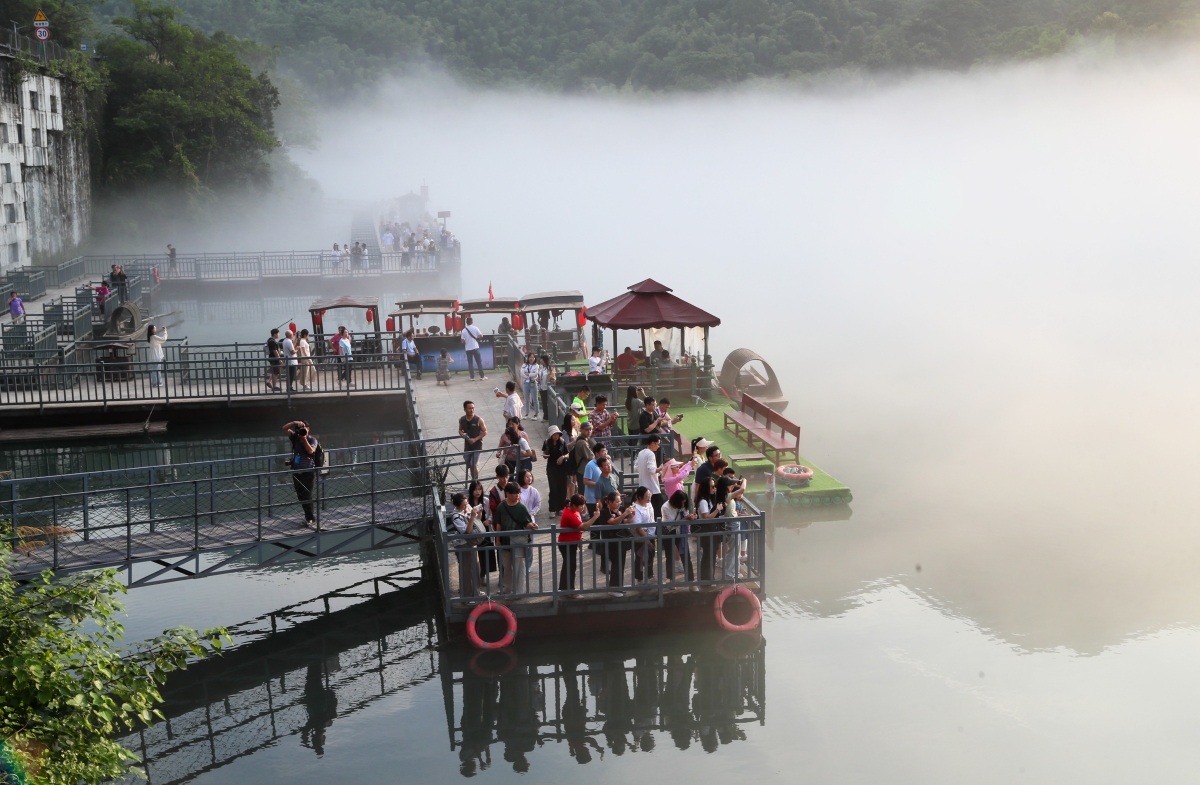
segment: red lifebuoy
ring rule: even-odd
[[[517,655],[510,649],[491,649],[507,656],[507,660],[503,667],[498,670],[492,670],[486,669],[481,666],[479,661],[486,652],[485,650],[478,651],[474,654],[469,662],[470,670],[475,674],[487,678],[496,678],[507,674],[517,663]]]
[[[160,278],[159,269],[156,267],[154,267],[153,270],[154,281],[156,285],[160,282]]]
[[[511,644],[515,638],[517,627],[517,621],[510,609],[503,605],[495,602],[490,601],[477,606],[469,615],[466,624],[467,636],[472,645],[480,649],[491,649],[502,648]],[[500,640],[493,642],[484,641],[478,634],[476,630],[476,622],[485,612],[498,612],[505,619],[508,628],[505,634]]]
[[[777,472],[782,479],[789,480],[811,480],[813,476],[813,471],[811,468],[797,464],[786,464],[778,467]]]
[[[745,632],[756,628],[761,620],[761,604],[757,596],[743,585],[734,585],[726,588],[718,595],[714,603],[714,613],[717,623],[723,628],[732,632]],[[723,612],[723,603],[734,594],[745,596],[752,605],[753,612],[750,620],[740,625],[735,625],[728,621]],[[468,629],[473,631],[473,626]]]

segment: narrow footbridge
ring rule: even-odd
[[[307,525],[285,454],[2,481],[0,485],[0,525],[17,558],[13,576],[26,579],[47,569],[62,573],[102,568],[120,568],[129,587],[202,577],[296,561],[397,546],[420,541],[433,520],[447,482],[460,482],[465,471],[457,437],[328,450],[328,465],[319,472],[313,489],[314,525]]]

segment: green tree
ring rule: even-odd
[[[97,47],[106,62],[112,84],[102,144],[104,151],[103,184],[114,191],[168,183],[194,196],[266,185],[269,181],[268,153],[280,144],[273,134],[273,114],[278,105],[278,93],[264,72],[255,76],[239,58],[230,36],[208,36],[176,21],[178,9],[164,3],[134,0],[132,16],[115,19],[113,23],[127,33],[129,38],[109,37]]]
[[[102,783],[130,772],[138,773],[137,756],[111,740],[114,734],[162,716],[154,706],[162,700],[158,687],[168,672],[185,666],[189,656],[205,656],[220,649],[225,630],[215,629],[200,633],[184,628],[172,629],[155,638],[130,647],[120,645],[123,628],[113,617],[124,609],[117,597],[125,591],[111,570],[55,578],[48,572],[22,588],[11,577],[12,555],[0,551],[0,685],[0,740],[16,753],[37,784],[64,785]],[[29,540],[31,532],[21,532]]]

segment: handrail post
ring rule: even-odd
[[[551,573],[552,597],[552,606],[557,613],[560,597],[559,593],[558,568],[558,541],[557,536],[558,526],[552,523],[550,530],[550,540],[552,571]],[[570,546],[572,547],[583,547],[581,546]],[[574,584],[572,584],[572,591],[574,588]],[[563,568],[566,569],[565,563]]]
[[[83,490],[82,501],[82,510],[84,529],[84,542],[90,541],[89,501],[88,484],[89,474],[84,473],[82,482]],[[14,501],[16,494],[16,487],[14,484],[13,489]],[[14,525],[15,523],[15,515],[14,517]]]
[[[227,397],[227,407],[231,405],[231,392],[230,383],[229,362],[229,358],[225,356],[224,360],[225,378],[225,382]]]
[[[664,575],[663,571],[662,532],[663,527],[660,520],[660,525],[656,526],[655,539],[656,549],[657,569],[656,574],[658,586],[658,602],[660,608],[664,603]]]
[[[127,531],[126,560],[131,559],[132,545],[132,530],[131,507],[131,488],[126,487],[125,491],[126,499],[126,508],[127,518],[126,523]]]
[[[377,486],[377,476],[378,446],[374,447],[374,457],[371,464],[371,517],[370,519],[372,524],[376,524],[376,508]]]
[[[198,480],[194,480],[193,499],[193,504],[194,546],[194,550],[199,550],[199,524],[198,519],[199,501]]]
[[[148,493],[149,497],[148,502],[149,506],[150,532],[154,532],[156,527],[155,520],[154,497],[154,470],[152,467],[147,469],[148,475]]]
[[[56,570],[59,565],[58,540],[58,534],[57,530],[58,524],[58,495],[52,497],[53,505],[51,539],[54,545],[53,558],[53,565]],[[17,528],[14,523],[12,527],[12,532],[16,534]]]

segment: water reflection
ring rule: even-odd
[[[679,751],[695,747],[713,753],[723,745],[746,739],[745,723],[765,723],[765,681],[763,648],[757,636],[738,636],[733,642],[706,635],[689,638],[686,642],[637,640],[594,643],[587,651],[563,652],[526,647],[515,655],[498,653],[474,654],[465,665],[448,654],[450,681],[459,704],[458,725],[451,730],[451,744],[458,751],[461,775],[469,777],[494,765],[493,748],[516,773],[531,770],[531,754],[549,742],[566,742],[566,753],[580,765],[633,752],[652,752],[661,743],[673,744]],[[501,676],[484,662],[508,658]],[[563,754],[550,747],[546,754]],[[729,650],[741,646],[739,655]]]
[[[336,761],[346,739],[376,734],[381,744],[396,733],[395,725],[358,722],[355,715],[437,679],[440,683],[449,743],[446,764],[468,777],[499,766],[523,773],[573,760],[580,765],[637,752],[651,752],[662,745],[713,752],[747,737],[746,726],[765,723],[765,646],[759,635],[699,635],[571,643],[522,641],[516,650],[482,652],[460,645],[439,646],[434,598],[424,584],[370,586],[370,582],[264,616],[250,625],[263,633],[218,657],[172,675],[163,689],[165,719],[120,740],[143,757],[150,783],[184,783],[236,762],[253,767],[276,765],[265,756],[261,762],[246,759],[270,748],[285,750],[291,763],[305,765],[317,756]],[[350,598],[360,603],[340,610],[330,608]],[[304,620],[287,629],[279,628],[288,621]]]

